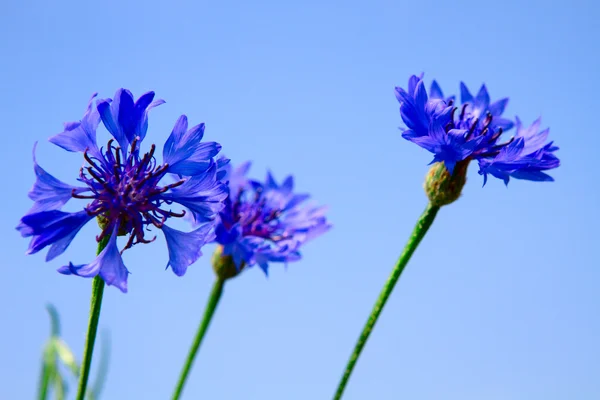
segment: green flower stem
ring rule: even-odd
[[[334,400],[339,400],[342,396],[345,388],[357,361],[389,297],[409,260],[433,222],[440,207],[429,204],[419,219],[402,253],[383,288],[361,333],[355,346],[347,365],[334,397]]]
[[[217,306],[223,292],[224,280],[217,278],[214,284],[207,304],[204,313],[203,317],[195,337],[183,368],[172,398],[174,400],[178,400],[182,393],[185,384],[193,363],[202,341],[208,328]]]
[[[110,337],[106,330],[101,336],[101,347],[102,351],[100,355],[96,378],[92,386],[91,390],[88,390],[88,400],[94,400],[100,398],[101,393],[103,389],[107,377],[110,361],[110,350],[111,346]]]
[[[39,387],[38,400],[46,400],[48,392],[49,384],[50,380],[50,376],[52,373],[52,367],[48,365],[48,362],[45,356],[42,362],[42,367],[40,376]]]
[[[78,385],[77,400],[84,400],[89,376],[93,352],[97,331],[105,283],[100,276],[96,276],[93,280],[89,319],[84,351]],[[97,254],[101,253],[109,242],[109,236],[105,236],[98,244]]]

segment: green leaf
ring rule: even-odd
[[[79,376],[79,367],[76,361],[75,357],[73,353],[66,343],[61,339],[57,337],[53,339],[55,350],[61,362],[66,365],[75,376]]]
[[[67,381],[61,376],[58,360],[66,366],[77,380],[80,374],[80,367],[76,359],[74,354],[66,342],[60,338],[61,325],[58,312],[52,304],[47,304],[46,307],[50,317],[51,329],[51,336],[46,343],[43,350],[43,358],[39,384],[38,397],[39,400],[47,400],[48,395],[53,389],[56,400],[64,400],[68,390]],[[86,395],[87,400],[94,400],[99,398],[106,380],[110,358],[110,337],[107,331],[103,331],[101,335],[101,352],[99,362],[98,371],[92,387],[88,388]]]

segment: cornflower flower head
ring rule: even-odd
[[[553,154],[558,149],[552,142],[546,143],[549,129],[540,130],[541,120],[536,120],[528,129],[523,126],[517,117],[516,122],[502,117],[508,101],[507,97],[491,103],[486,86],[482,85],[475,97],[461,81],[461,104],[455,104],[455,96],[445,98],[439,85],[434,80],[428,96],[422,77],[412,75],[406,90],[396,86],[395,93],[400,105],[400,114],[407,128],[402,133],[404,138],[435,154],[432,163],[443,163],[449,175],[453,175],[455,167],[459,166],[460,174],[466,173],[466,167],[471,160],[477,160],[479,167],[479,174],[484,176],[484,186],[489,175],[502,179],[506,185],[511,178],[535,181],[550,181],[554,179],[544,171],[558,167],[561,161]],[[516,126],[516,134],[511,138],[503,141],[503,133]]]
[[[327,231],[331,227],[325,216],[326,208],[303,204],[310,195],[294,193],[294,181],[292,176],[287,177],[282,184],[278,184],[269,171],[264,182],[246,178],[251,163],[247,162],[233,169],[229,164],[223,167],[224,179],[228,183],[229,195],[225,202],[225,206],[219,214],[215,231],[216,236],[214,241],[219,244],[213,258],[213,267],[220,278],[226,279],[237,275],[244,268],[257,264],[267,275],[270,262],[287,263],[301,259],[300,249],[303,244]]]
[[[113,99],[98,100],[94,105],[96,94],[93,95],[81,121],[64,123],[64,131],[50,138],[50,142],[70,152],[82,152],[85,163],[79,172],[78,185],[73,186],[58,180],[39,166],[34,156],[35,183],[28,195],[35,203],[16,227],[23,237],[31,237],[27,254],[34,254],[49,246],[46,260],[50,261],[63,253],[83,226],[96,217],[102,230],[95,240],[105,243],[104,248],[90,264],[75,265],[71,263],[58,269],[61,274],[89,277],[99,276],[109,285],[113,285],[126,293],[128,272],[120,255],[135,244],[152,242],[157,237],[147,238],[145,233],[152,227],[162,230],[166,240],[169,256],[168,264],[177,276],[182,276],[188,267],[200,257],[202,246],[214,239],[213,224],[227,194],[227,187],[217,179],[217,164],[214,158],[222,147],[216,142],[201,142],[204,132],[204,123],[188,128],[187,116],[183,115],[177,121],[163,148],[163,163],[159,164],[155,157],[156,147],[153,143],[146,153],[140,149],[148,128],[148,111],[165,102],[161,100],[154,101],[154,92],[145,93],[136,102],[130,90],[119,89]],[[168,220],[184,216],[188,212],[199,227],[191,232],[183,232],[165,225]],[[112,137],[103,148],[96,142],[96,131],[101,121]],[[84,206],[78,212],[65,212],[60,209],[72,198],[85,200]],[[120,251],[117,243],[117,236],[128,236],[126,243]],[[175,211],[169,207],[174,203],[181,205]]]

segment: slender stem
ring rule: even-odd
[[[77,400],[84,400],[89,376],[93,352],[97,331],[105,283],[101,277],[97,275],[93,280],[88,327],[85,344],[78,385]],[[101,253],[109,242],[109,236],[107,235],[99,242],[98,247],[97,254]]]
[[[110,362],[111,343],[110,338],[108,331],[104,331],[101,337],[101,347],[102,351],[100,357],[97,375],[91,389],[88,394],[88,400],[93,400],[99,398],[103,389],[106,379]]]
[[[355,365],[375,325],[380,314],[403,271],[415,250],[433,222],[440,207],[429,204],[419,219],[402,253],[384,286],[360,335],[354,348],[336,392],[334,396],[334,400],[339,400],[342,396],[345,388]]]
[[[52,368],[49,368],[48,363],[45,356],[42,363],[42,367],[40,376],[39,387],[38,400],[46,400],[48,392],[49,384],[50,380],[50,376],[52,372]]]
[[[222,294],[224,284],[224,280],[217,278],[214,284],[207,304],[204,313],[203,317],[195,337],[183,368],[172,398],[173,400],[177,400],[181,397],[182,392],[196,355],[207,330]]]

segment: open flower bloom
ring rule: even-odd
[[[402,136],[434,154],[433,162],[443,162],[451,175],[457,163],[464,161],[477,160],[479,164],[479,174],[483,175],[485,184],[488,174],[503,180],[507,185],[510,178],[523,179],[535,181],[553,181],[544,171],[558,167],[561,161],[553,154],[559,148],[546,142],[549,130],[540,130],[541,120],[537,120],[528,128],[523,127],[520,120],[516,118],[516,133],[512,138],[503,141],[503,133],[511,129],[515,124],[502,116],[508,101],[508,97],[491,103],[486,86],[482,85],[477,95],[473,96],[465,85],[461,83],[461,105],[456,105],[454,96],[445,98],[439,85],[434,80],[428,96],[422,78],[413,75],[409,80],[407,91],[397,86],[395,93],[400,105],[401,116],[407,128]]]
[[[293,190],[294,182],[291,176],[287,177],[281,185],[277,184],[269,172],[265,181],[261,182],[245,178],[250,166],[249,161],[234,169],[228,164],[223,168],[224,180],[228,182],[229,196],[225,202],[225,208],[220,212],[215,230],[216,236],[215,241],[222,246],[222,255],[231,257],[238,272],[244,267],[258,264],[267,275],[269,262],[284,262],[296,261],[301,258],[300,247],[309,240],[327,231],[330,227],[325,216],[325,207],[303,205],[309,196],[305,194],[295,194]]]
[[[93,96],[81,121],[65,123],[65,131],[50,138],[51,142],[69,152],[81,152],[86,163],[79,172],[79,185],[74,186],[61,182],[37,164],[34,151],[34,167],[37,180],[28,195],[35,203],[17,227],[23,237],[32,237],[27,254],[33,254],[49,246],[46,260],[50,261],[64,252],[81,228],[95,217],[103,231],[95,238],[98,242],[105,240],[107,245],[91,263],[80,265],[69,264],[60,268],[58,272],[86,277],[100,276],[108,285],[114,285],[126,293],[128,273],[120,254],[137,243],[151,243],[156,237],[149,239],[144,236],[151,226],[161,229],[165,236],[169,254],[168,266],[179,276],[183,275],[188,267],[200,257],[202,245],[213,240],[214,220],[220,210],[227,195],[227,187],[217,179],[217,164],[214,158],[222,147],[214,142],[201,142],[204,131],[204,123],[188,129],[187,117],[183,115],[179,118],[163,149],[163,164],[158,164],[155,157],[156,148],[153,143],[145,154],[140,150],[148,128],[148,110],[165,102],[161,100],[154,101],[154,92],[145,93],[136,102],[129,90],[119,89],[113,99],[98,100],[95,105]],[[182,232],[169,227],[165,223],[172,218],[182,217],[188,212],[199,227],[191,232]],[[112,136],[105,147],[98,147],[96,133],[100,120]],[[67,212],[59,210],[72,198],[86,200],[80,212]],[[117,245],[117,236],[128,236],[126,243],[120,251]],[[174,202],[182,206],[175,212],[170,207]]]

